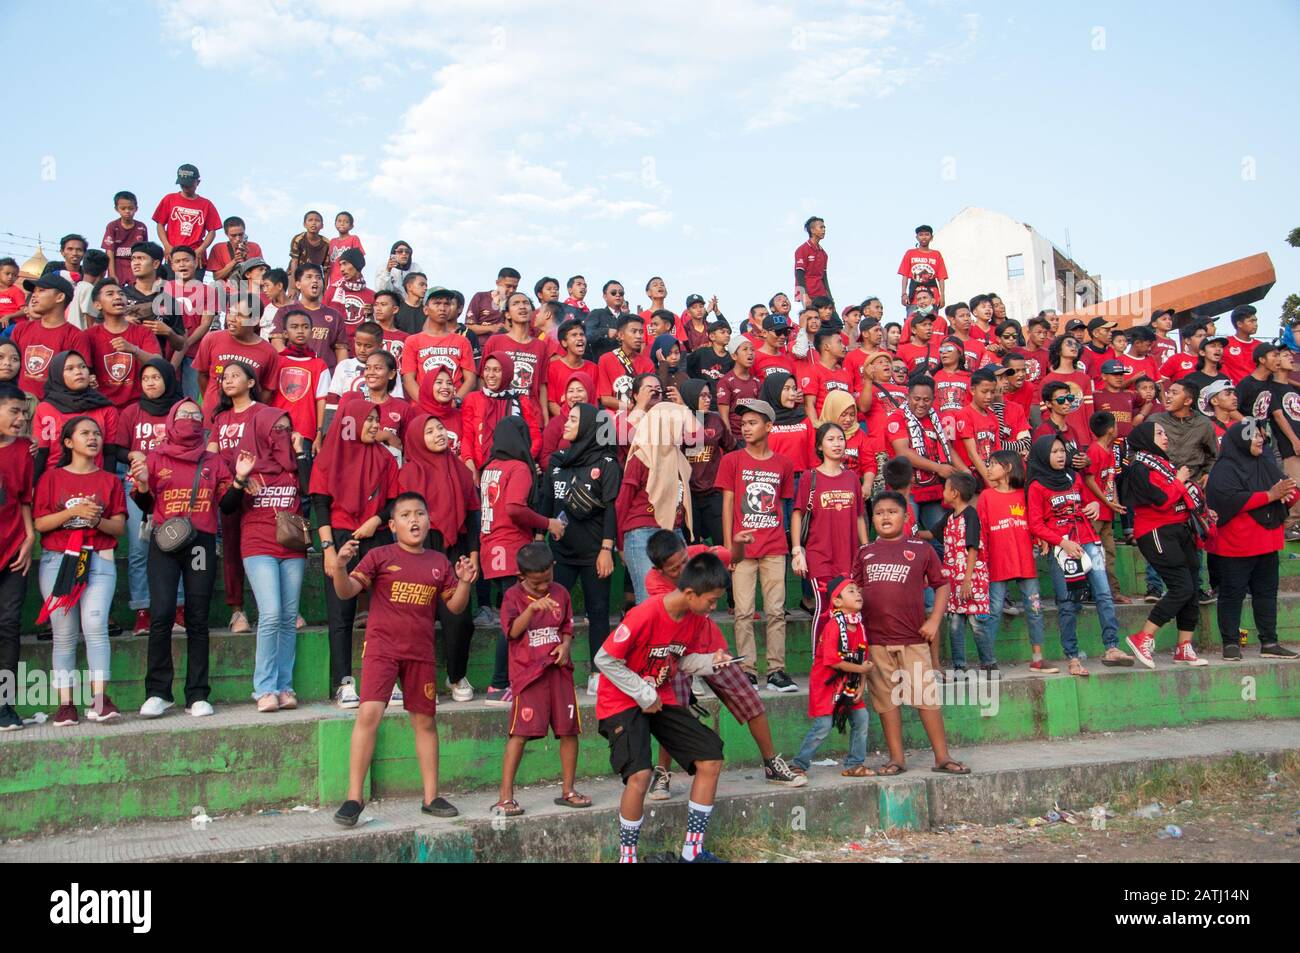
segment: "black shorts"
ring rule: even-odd
[[[723,757],[723,742],[716,733],[702,724],[687,707],[666,705],[656,713],[650,715],[635,707],[598,721],[598,731],[610,744],[610,761],[612,769],[620,774],[624,782],[639,771],[650,771],[653,767],[651,737],[672,752],[675,760],[692,776],[698,761],[720,761]]]

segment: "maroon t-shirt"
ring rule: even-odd
[[[771,555],[783,555],[789,550],[783,525],[782,501],[793,497],[793,466],[788,458],[778,453],[761,460],[754,457],[746,447],[724,455],[718,470],[716,485],[720,490],[730,490],[734,495],[733,508],[732,535],[746,530],[753,531],[754,539],[745,549],[746,558],[759,558]]]
[[[495,308],[492,299],[493,292],[489,291],[474,293],[470,300],[462,320],[465,325],[485,325],[500,326],[504,324],[504,317],[501,311]]]
[[[134,221],[129,228],[123,227],[120,218],[112,221],[107,226],[100,246],[109,256],[117,281],[124,286],[131,284],[134,280],[130,265],[131,250],[133,245],[149,240],[147,228],[142,222]]]
[[[736,404],[743,399],[758,399],[761,389],[761,379],[752,375],[746,380],[739,379],[733,371],[723,376],[717,385],[716,404],[728,406],[730,427],[737,440],[741,439],[740,414]]]
[[[306,313],[309,317],[312,325],[307,345],[310,350],[327,363],[331,371],[335,368],[338,358],[334,349],[337,344],[348,344],[343,313],[325,304],[313,311],[300,303],[296,303],[278,309],[272,322],[274,334],[283,334],[287,317],[296,312]]]
[[[196,486],[195,481],[196,464],[151,452],[147,464],[149,479],[148,491],[153,497],[153,519],[156,526],[169,518],[188,516],[197,531],[216,535],[218,529],[217,506],[220,497],[234,477],[223,459],[218,454],[205,454],[197,465],[202,469]]]
[[[209,441],[217,444],[217,451],[232,469],[241,448],[247,438],[251,441],[253,433],[252,426],[253,417],[262,411],[266,405],[255,402],[242,411],[232,409],[215,414],[211,426]]]
[[[926,640],[918,633],[926,618],[924,590],[946,584],[940,559],[931,544],[904,536],[892,540],[878,539],[861,549],[854,564],[853,579],[863,591],[870,593],[870,611],[864,613],[863,622],[870,645],[896,645],[923,644]]]
[[[116,439],[112,441],[132,452],[138,451],[148,453],[157,447],[165,435],[167,415],[149,415],[137,401],[123,409],[119,415]]]
[[[278,355],[273,346],[260,338],[250,344],[240,343],[227,330],[207,333],[200,343],[194,361],[195,371],[208,374],[207,388],[203,397],[203,404],[207,419],[211,420],[220,397],[220,380],[226,364],[235,361],[249,365],[255,373],[258,385],[265,391],[275,392],[276,386],[276,368]]]
[[[77,503],[88,500],[103,506],[103,518],[108,519],[126,512],[126,501],[122,481],[101,468],[89,473],[74,473],[60,466],[45,471],[36,489],[33,506],[33,516],[37,518],[62,511]],[[62,526],[41,535],[41,546],[44,551],[61,552],[69,545],[73,530],[89,528],[91,524],[78,518],[74,518]],[[118,540],[106,533],[94,529],[88,536],[88,543],[95,551],[112,550]]]
[[[434,625],[438,598],[455,591],[458,583],[447,556],[431,549],[412,554],[397,543],[371,549],[351,572],[351,576],[371,592],[370,607],[365,634],[365,656],[431,662],[435,660]]]
[[[21,437],[0,448],[0,566],[9,566],[26,536],[21,510],[22,504],[31,505],[33,501],[33,457],[30,451],[30,441]]]
[[[515,559],[518,550],[531,541],[535,530],[545,528],[546,518],[533,512],[533,518],[523,523],[515,521],[528,512],[527,503],[535,479],[531,467],[517,460],[493,460],[484,467],[480,476],[481,520],[480,555],[483,575],[486,579],[518,575]]]
[[[40,398],[44,396],[44,387],[49,364],[58,353],[68,350],[75,350],[84,357],[89,357],[89,348],[85,333],[74,325],[66,322],[52,328],[47,328],[39,321],[25,321],[16,326],[11,334],[11,339],[18,349],[22,360],[20,374],[16,384],[25,392]]]
[[[85,357],[95,378],[98,390],[120,409],[139,399],[141,392],[140,378],[144,365],[130,353],[114,351],[111,342],[119,336],[146,353],[157,355],[160,351],[156,336],[144,327],[129,322],[122,332],[111,332],[102,324],[94,324],[84,332],[91,351]]]
[[[255,556],[270,556],[280,559],[305,558],[305,553],[286,548],[277,540],[276,515],[279,511],[300,512],[299,474],[295,471],[268,475],[255,473],[250,478],[250,487],[257,487],[257,492],[243,492],[240,553],[243,558]]]
[[[546,612],[534,612],[525,631],[516,639],[509,636],[510,629],[529,604],[538,599],[526,591],[522,584],[515,584],[503,594],[500,613],[502,631],[507,635],[509,651],[508,666],[511,691],[517,696],[555,664],[551,654],[564,638],[573,638],[572,610],[569,594],[564,587],[552,582],[547,593],[557,604],[557,609]],[[571,660],[564,668],[572,673],[573,667]]]
[[[717,474],[723,455],[735,449],[738,443],[730,430],[716,412],[710,411],[704,419],[702,437],[698,443],[683,448],[683,452],[692,469],[690,484],[692,494],[704,494],[716,491]]]
[[[811,521],[807,539],[804,545],[808,574],[815,579],[828,579],[852,572],[853,558],[859,546],[857,520],[865,514],[859,475],[847,469],[835,477],[815,470],[805,471],[800,478],[795,507],[807,520],[811,500]]]
[[[1130,434],[1133,428],[1135,394],[1131,391],[1110,392],[1105,390],[1099,390],[1093,394],[1095,412],[1106,411],[1115,415],[1117,430],[1117,438],[1121,440]]]

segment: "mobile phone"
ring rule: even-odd
[[[567,527],[570,521],[568,514],[564,511],[561,511],[559,515],[555,518],[560,522]]]
[[[747,656],[741,655],[740,656],[736,656],[723,663],[723,667],[734,665],[747,660]]]

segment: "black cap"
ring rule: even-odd
[[[1079,329],[1083,329],[1087,327],[1083,321],[1079,319],[1073,319],[1066,323],[1065,330],[1066,333]]]
[[[1198,350],[1203,350],[1208,345],[1212,343],[1218,343],[1225,346],[1228,344],[1228,340],[1227,336],[1217,335],[1216,336],[1203,338],[1198,347]]]
[[[177,172],[176,184],[182,184],[182,180],[193,179],[198,179],[200,176],[198,168],[191,164],[186,163],[179,166]]]
[[[1241,305],[1233,309],[1230,315],[1230,321],[1235,326],[1243,319],[1257,314],[1257,310],[1252,305]]]
[[[348,262],[359,272],[363,271],[365,267],[365,259],[363,254],[360,249],[353,247],[344,250],[339,256],[339,260]]]
[[[1263,342],[1256,345],[1252,353],[1254,363],[1257,365],[1269,354],[1281,349],[1273,344],[1267,342]]]
[[[1102,363],[1100,370],[1101,374],[1121,374],[1125,373],[1127,369],[1123,363],[1117,360],[1108,360]]]
[[[24,288],[29,294],[39,288],[46,288],[62,292],[65,298],[65,307],[73,302],[74,294],[74,289],[71,283],[58,274],[51,272],[43,275],[36,279],[24,279],[23,284]]]
[[[790,331],[790,324],[785,315],[778,313],[770,313],[763,319],[763,331]]]
[[[1087,329],[1090,333],[1096,330],[1106,327],[1113,329],[1118,327],[1115,323],[1110,321],[1104,317],[1095,317],[1087,323]]]
[[[1158,318],[1166,314],[1173,316],[1177,314],[1174,309],[1167,308],[1163,309],[1158,309],[1152,313],[1150,320],[1153,322]]]
[[[918,234],[923,231],[929,232],[932,234],[934,233],[934,229],[929,225],[924,224],[916,226],[915,233]]]
[[[695,304],[705,304],[706,302],[703,296],[698,294],[691,294],[686,299],[685,307],[689,308]]]

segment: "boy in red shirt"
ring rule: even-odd
[[[763,339],[761,345],[756,349],[753,370],[754,377],[761,382],[768,374],[783,371],[795,375],[795,362],[787,352],[788,341],[791,330],[790,322],[785,316],[778,313],[770,313],[762,321]]]
[[[38,398],[42,397],[50,363],[55,355],[63,351],[75,350],[82,354],[89,352],[84,332],[66,320],[66,310],[72,301],[74,293],[72,285],[59,275],[50,273],[35,280],[25,279],[22,284],[29,295],[27,307],[31,320],[19,323],[9,337],[18,349],[22,362],[17,384],[25,392]]]
[[[426,375],[438,368],[444,367],[451,371],[457,399],[463,399],[478,383],[472,346],[464,335],[456,332],[453,322],[454,313],[458,308],[458,292],[444,288],[435,288],[429,294],[424,304],[425,325],[421,331],[407,338],[403,351],[400,366],[404,392],[413,400],[419,395],[421,383]]]
[[[846,350],[842,335],[838,330],[822,328],[814,336],[814,346],[817,358],[816,363],[801,367],[797,376],[800,389],[804,394],[806,414],[813,419],[817,419],[821,413],[822,407],[831,390],[842,390],[849,393],[852,383],[852,373],[843,367]]]
[[[560,352],[556,359],[550,361],[544,369],[550,416],[554,416],[562,412],[561,404],[570,379],[577,373],[586,373],[594,383],[599,371],[594,363],[585,359],[586,345],[585,329],[579,319],[567,319],[556,329]]]
[[[199,171],[193,164],[182,164],[177,171],[176,183],[180,191],[164,196],[151,218],[158,226],[158,238],[169,258],[174,247],[183,246],[193,249],[197,272],[200,278],[205,264],[205,254],[221,224],[221,218],[212,202],[198,195],[197,188],[200,183]]]
[[[227,330],[213,332],[204,336],[194,359],[206,422],[210,425],[219,401],[222,372],[226,364],[236,361],[246,364],[253,370],[263,402],[270,402],[276,383],[277,352],[274,347],[259,336],[260,320],[249,300],[241,300],[232,304],[227,315]]]
[[[740,440],[740,416],[737,408],[740,400],[758,398],[761,388],[761,381],[752,373],[756,352],[754,344],[746,338],[741,337],[732,352],[734,364],[731,370],[718,382],[716,398],[718,412],[728,424],[735,439]]]
[[[931,342],[935,316],[917,313],[911,320],[911,336],[908,342],[900,345],[898,349],[898,357],[905,363],[910,377],[918,374],[933,375],[939,368],[938,348]]]
[[[339,264],[344,252],[354,248],[360,254],[364,263],[365,251],[360,239],[351,233],[354,227],[354,218],[350,212],[342,211],[336,215],[335,224],[338,236],[328,242],[328,258],[330,265],[327,286],[333,286],[344,278]]]
[[[126,286],[132,283],[131,255],[133,246],[139,243],[148,241],[147,226],[134,220],[138,207],[136,196],[128,191],[120,191],[114,195],[114,206],[120,217],[108,223],[100,245],[112,261],[112,273],[120,285]]]
[[[907,308],[914,300],[916,291],[921,288],[930,289],[937,307],[943,307],[945,285],[948,275],[943,257],[940,252],[929,247],[933,237],[933,229],[926,224],[915,228],[916,247],[905,251],[898,273],[902,278],[902,304]]]
[[[25,317],[24,311],[26,303],[26,295],[23,290],[17,283],[19,272],[19,266],[13,258],[0,258],[0,327],[8,326],[12,320],[18,320],[12,316]]]
[[[1114,519],[1127,511],[1118,501],[1116,479],[1118,471],[1115,450],[1117,424],[1115,415],[1104,410],[1091,414],[1090,429],[1095,439],[1086,450],[1088,461],[1086,468],[1081,472],[1083,487],[1082,497],[1084,505],[1093,502],[1098,504],[1099,516],[1092,522],[1106,556],[1106,570],[1113,601],[1122,605],[1131,604],[1132,600],[1122,593],[1114,568],[1116,556],[1114,528]]]
[[[955,415],[955,449],[960,460],[977,476],[984,486],[991,485],[986,464],[989,458],[1000,446],[1000,428],[998,419],[991,408],[997,393],[997,380],[992,367],[984,367],[971,375],[971,402]]]
[[[601,356],[598,363],[596,386],[601,408],[609,410],[626,410],[625,405],[632,403],[632,383],[639,374],[655,373],[654,363],[642,353],[645,333],[644,320],[638,315],[629,312],[622,315],[617,324],[618,348]]]
[[[27,576],[36,539],[33,520],[33,457],[30,451],[31,443],[23,434],[28,424],[28,403],[23,393],[11,384],[3,383],[0,387],[0,605],[5,606],[0,618],[0,672],[17,673],[19,669],[21,609],[27,589]],[[22,730],[24,721],[13,708],[14,697],[0,697],[0,731]]]
[[[436,663],[433,633],[439,601],[454,615],[465,610],[477,571],[468,557],[459,558],[454,569],[442,553],[423,548],[429,531],[428,507],[420,494],[408,492],[396,497],[388,524],[396,543],[372,548],[350,573],[347,567],[359,549],[359,540],[350,538],[337,552],[332,581],[339,599],[350,600],[366,589],[371,595],[363,654],[361,699],[352,735],[347,799],[333,818],[344,827],[355,827],[364,806],[364,782],[373,757],[378,728],[396,683],[401,682],[404,706],[411,717],[423,789],[422,812],[439,817],[454,817],[460,812],[438,793],[438,739],[436,723]]]
[[[140,377],[146,361],[160,353],[156,336],[140,324],[126,320],[127,302],[121,287],[114,278],[105,278],[96,284],[92,292],[92,300],[100,311],[102,322],[94,324],[84,332],[89,346],[87,361],[97,382],[97,390],[121,409],[141,398]]]
[[[327,364],[308,347],[311,331],[311,325],[308,313],[296,309],[285,318],[286,345],[275,361],[275,396],[271,406],[283,409],[288,413],[294,432],[300,435],[305,443],[311,443],[313,455],[320,452],[323,437],[326,400],[331,378]]]

